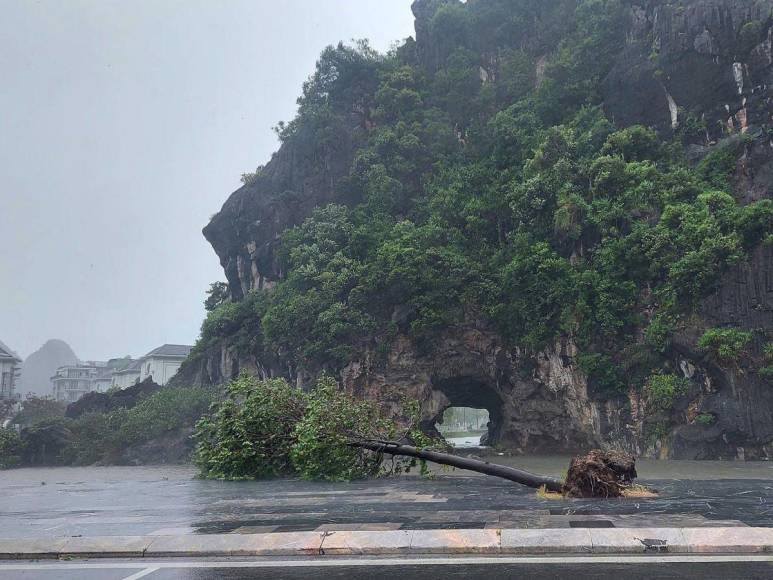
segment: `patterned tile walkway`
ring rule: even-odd
[[[442,474],[432,479],[405,477],[353,483],[314,483],[292,480],[260,482],[224,482],[195,480],[193,469],[177,467],[146,468],[90,468],[79,470],[19,470],[12,477],[0,472],[0,537],[32,537],[218,533],[251,533],[323,530],[349,530],[628,527],[773,526],[773,481],[757,479],[685,480],[671,479],[648,482],[662,493],[657,499],[587,500],[547,500],[537,497],[534,491],[502,480],[456,473]]]

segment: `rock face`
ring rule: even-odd
[[[106,413],[120,408],[129,409],[138,404],[142,399],[159,391],[162,387],[153,381],[151,376],[144,381],[115,392],[101,393],[93,392],[85,394],[81,399],[68,405],[65,413],[66,417],[75,419],[86,413]]]
[[[203,230],[204,235],[218,254],[234,299],[238,300],[251,290],[269,288],[281,274],[276,254],[279,234],[287,228],[299,223],[310,214],[315,207],[334,201],[343,202],[336,190],[337,184],[349,171],[354,151],[361,138],[362,115],[353,113],[342,120],[338,119],[330,127],[333,137],[328,144],[320,144],[304,135],[304,129],[287,139],[279,150],[251,182],[235,192]]]
[[[704,115],[711,121],[731,122],[734,127],[740,130],[752,123],[757,125],[768,120],[764,115],[767,86],[770,76],[770,47],[769,24],[771,5],[770,1],[756,2],[745,0],[701,0],[689,2],[630,2],[630,21],[627,45],[606,82],[606,105],[617,121],[624,124],[641,123],[665,127],[685,120],[672,117],[671,99],[680,108],[699,118]],[[710,136],[722,135],[722,125],[711,122],[706,125]],[[759,30],[749,26],[758,23]]]
[[[525,353],[504,348],[497,334],[478,328],[448,328],[431,356],[423,356],[407,337],[399,337],[394,343],[385,365],[375,365],[372,356],[350,364],[341,373],[343,387],[357,395],[397,406],[405,395],[421,402],[424,426],[429,430],[438,422],[447,408],[452,406],[486,408],[490,418],[489,441],[519,452],[575,452],[600,442],[599,411],[589,398],[585,378],[571,363],[575,348],[569,341],[562,341],[542,353]]]
[[[539,352],[527,352],[505,347],[503,340],[474,315],[466,325],[446,329],[429,355],[405,336],[397,336],[386,355],[371,347],[340,371],[341,383],[349,391],[396,406],[405,395],[421,401],[424,425],[430,429],[448,406],[470,406],[488,409],[491,419],[489,441],[519,452],[573,452],[601,445],[612,445],[640,455],[682,458],[770,457],[773,453],[773,384],[743,366],[719,368],[691,346],[707,327],[729,325],[748,329],[773,328],[773,250],[769,245],[758,248],[750,261],[727,272],[715,294],[706,299],[689,328],[674,338],[671,365],[692,380],[693,388],[668,413],[669,424],[677,426],[665,432],[647,424],[648,404],[636,391],[612,400],[593,392],[577,363],[577,350],[568,337]],[[626,0],[626,44],[602,85],[604,111],[620,126],[640,124],[656,127],[664,137],[687,127],[693,137],[688,153],[695,162],[721,147],[733,147],[739,160],[734,177],[735,197],[745,202],[771,197],[773,182],[773,0]],[[268,287],[281,276],[275,252],[279,232],[307,217],[313,208],[331,201],[346,203],[337,184],[347,172],[359,139],[360,120],[354,115],[349,122],[332,128],[340,135],[334,150],[303,151],[293,140],[285,143],[255,182],[236,191],[203,231],[219,256],[235,300],[253,289]],[[225,340],[181,371],[180,381],[216,385],[243,370],[290,377],[302,386],[310,382],[311,374],[274,360],[258,360]],[[437,8],[453,0],[417,0],[412,7],[416,20],[416,55],[431,70],[442,56],[427,23]],[[698,415],[714,417],[711,424],[697,422]],[[322,156],[324,163],[309,163],[310,158]],[[537,60],[543,69],[549,53]]]
[[[58,367],[78,363],[78,358],[67,343],[58,339],[53,339],[48,341],[36,351],[29,355],[23,364],[19,383],[16,389],[23,396],[29,393],[33,393],[37,396],[52,396],[50,377],[54,375]]]
[[[768,458],[773,452],[773,396],[772,381],[760,376],[743,363],[724,369],[704,359],[691,348],[702,331],[709,327],[730,326],[751,330],[762,328],[773,329],[773,248],[763,245],[755,252],[750,261],[727,274],[719,290],[703,304],[700,320],[696,325],[675,337],[674,349],[677,353],[675,363],[699,386],[678,408],[683,424],[675,429],[668,454],[677,457],[702,458],[723,457]],[[695,422],[696,409],[716,418],[711,426],[701,426]],[[757,350],[762,346],[756,343],[751,349]]]

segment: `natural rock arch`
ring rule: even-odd
[[[376,364],[370,356],[352,363],[341,372],[342,387],[356,395],[388,406],[393,405],[396,413],[406,398],[417,400],[421,406],[421,424],[429,432],[433,432],[436,421],[449,406],[466,406],[488,409],[492,426],[488,442],[516,452],[573,453],[597,446],[600,441],[600,410],[597,403],[588,397],[584,375],[573,364],[574,346],[562,340],[540,352],[525,353],[504,347],[498,334],[477,328],[457,327],[448,330],[437,342],[437,348],[430,353],[423,352],[406,336],[397,336],[385,363]]]
[[[432,417],[422,422],[422,427],[425,432],[434,432],[436,424],[440,422],[446,410],[453,407],[467,407],[487,410],[489,417],[489,423],[487,427],[487,433],[483,442],[488,445],[494,445],[499,442],[503,423],[502,411],[505,406],[500,394],[494,387],[481,377],[469,376],[456,376],[447,379],[433,380],[432,385],[433,391],[441,393],[441,397],[433,397],[440,404],[435,413]],[[433,410],[428,410],[428,413],[432,413],[437,403],[432,403]]]

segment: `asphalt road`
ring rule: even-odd
[[[630,580],[645,579],[698,578],[703,579],[773,579],[773,556],[716,556],[710,557],[684,556],[650,557],[497,558],[357,559],[330,559],[323,562],[306,560],[258,561],[202,561],[122,562],[20,562],[0,564],[0,579],[71,580],[196,580],[227,579],[306,580],[320,578],[343,579],[392,580],[492,578],[502,579],[513,578],[545,579],[568,578],[574,580],[609,578]]]

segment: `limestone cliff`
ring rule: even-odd
[[[394,404],[406,395],[420,400],[426,425],[429,429],[448,406],[487,407],[491,417],[490,441],[519,452],[575,451],[609,443],[643,454],[677,458],[767,457],[773,454],[773,384],[744,363],[721,367],[695,348],[696,337],[712,326],[731,326],[751,330],[773,330],[773,248],[766,244],[755,249],[749,261],[734,266],[675,336],[666,355],[669,364],[690,380],[691,388],[667,413],[656,414],[637,390],[612,398],[596,391],[580,368],[576,343],[568,333],[539,351],[510,346],[482,316],[468,312],[463,323],[444,328],[429,350],[406,333],[398,332],[385,351],[367,343],[338,371],[343,387],[363,396]],[[600,84],[601,104],[608,118],[621,127],[640,124],[656,128],[664,140],[677,133],[687,136],[687,154],[694,165],[716,151],[731,151],[736,164],[732,180],[735,198],[744,203],[771,198],[773,175],[773,0],[623,0],[624,43]],[[277,253],[280,233],[308,217],[314,208],[331,202],[351,204],[346,182],[357,151],[370,127],[368,95],[352,94],[328,129],[335,137],[320,144],[302,134],[291,134],[255,180],[236,191],[204,230],[224,269],[235,301],[256,289],[269,288],[283,276]],[[246,351],[227,337],[201,351],[182,371],[179,380],[216,385],[242,370],[289,377],[303,387],[319,369],[293,365],[279,354]],[[508,39],[535,62],[530,82],[539,85],[545,67],[557,53],[564,28],[555,16],[578,2],[554,0],[541,6],[519,40]],[[417,36],[401,48],[407,60],[419,63],[430,76],[450,54],[443,39],[434,36],[432,22],[441,7],[455,6],[455,0],[418,0],[413,4]],[[500,76],[502,40],[486,36],[481,28],[468,42],[480,59],[480,82],[485,84]],[[465,128],[454,127],[458,140],[464,144]],[[714,417],[710,425],[698,423],[698,415]],[[479,6],[497,0],[468,0]]]

